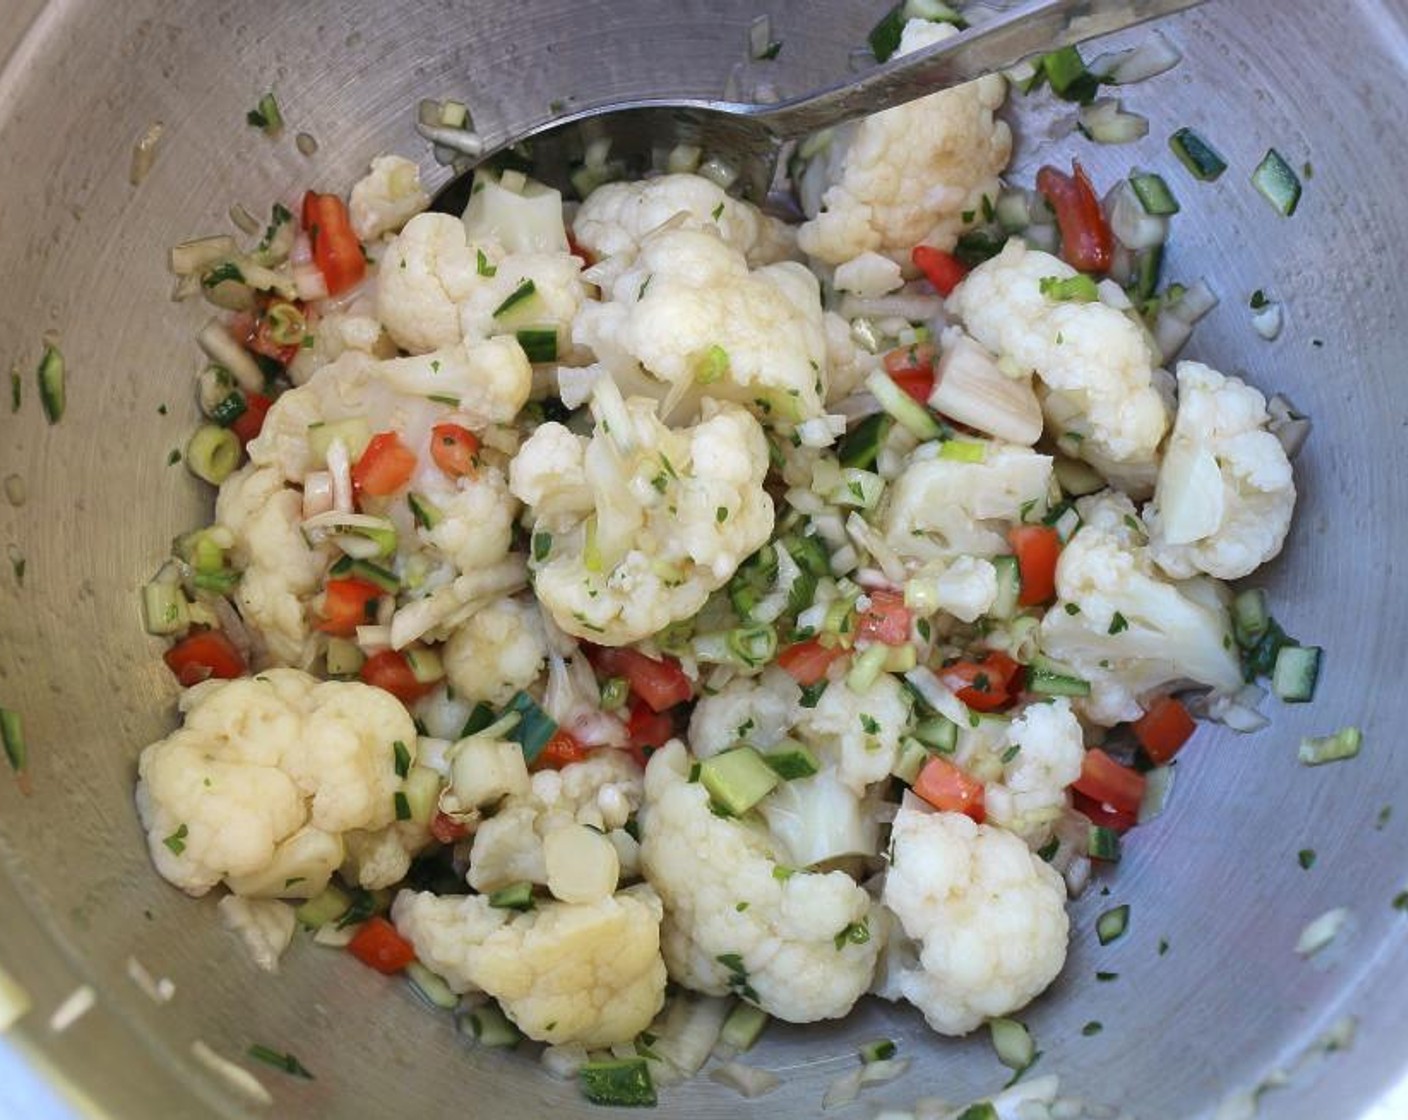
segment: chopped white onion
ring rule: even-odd
[[[1325,912],[1307,924],[1302,931],[1294,950],[1303,957],[1311,957],[1329,946],[1344,929],[1351,916],[1350,911],[1346,908],[1340,907]]]
[[[247,898],[232,894],[222,897],[216,908],[224,926],[239,936],[257,967],[266,972],[277,972],[279,959],[290,944],[297,924],[293,907],[275,899]]]
[[[155,1003],[162,1004],[169,1002],[175,995],[175,984],[168,978],[156,978],[134,957],[129,956],[126,963],[127,976]]]
[[[52,1014],[49,1021],[49,1028],[51,1032],[58,1034],[65,1032],[91,1010],[96,1005],[96,993],[90,985],[84,984],[73,991]]]
[[[381,625],[364,625],[356,627],[356,641],[359,648],[365,653],[376,653],[392,648],[392,627]]]
[[[1081,107],[1078,113],[1078,120],[1081,131],[1094,142],[1105,144],[1119,144],[1130,143],[1147,135],[1149,130],[1149,120],[1141,115],[1125,111],[1121,103],[1115,98],[1101,98]]]
[[[1159,766],[1149,771],[1146,775],[1145,791],[1138,810],[1138,823],[1142,824],[1157,817],[1163,810],[1172,791],[1175,778],[1175,770],[1168,766]]]
[[[197,1040],[192,1043],[191,1050],[194,1057],[205,1067],[219,1076],[227,1083],[261,1105],[273,1105],[273,1098],[261,1082],[246,1070],[216,1053],[203,1040]]]
[[[1282,304],[1275,302],[1269,302],[1251,317],[1252,326],[1262,338],[1271,341],[1278,337],[1284,324],[1284,314]]]
[[[967,727],[969,718],[969,710],[950,688],[946,686],[932,670],[924,666],[919,666],[905,673],[905,680],[915,688],[922,700],[937,713],[947,718],[961,727]]]
[[[265,380],[264,373],[251,355],[235,341],[218,318],[211,318],[202,328],[197,336],[198,345],[212,361],[228,370],[243,390],[252,393],[263,392]]]
[[[1104,201],[1104,207],[1111,226],[1111,231],[1119,244],[1132,251],[1147,250],[1163,244],[1168,237],[1169,221],[1167,216],[1149,215],[1128,179],[1122,179],[1108,192]],[[1131,272],[1133,265],[1131,257],[1126,267]]]
[[[1143,81],[1168,71],[1181,61],[1181,54],[1171,41],[1159,31],[1154,31],[1135,48],[1100,55],[1088,64],[1086,69],[1104,84],[1126,85]]]
[[[132,186],[140,186],[151,170],[155,162],[157,148],[165,129],[164,123],[156,121],[147,127],[134,145],[129,170],[129,181]]]
[[[485,142],[475,131],[427,124],[417,121],[416,130],[426,140],[459,154],[475,158],[483,154]]]
[[[581,1068],[590,1059],[586,1047],[578,1043],[568,1043],[545,1047],[540,1058],[542,1065],[554,1076],[564,1080],[573,1080]]]
[[[781,1079],[771,1072],[735,1061],[729,1061],[709,1071],[711,1079],[735,1090],[746,1098],[751,1099],[767,1094],[777,1088],[781,1083]]]
[[[1192,325],[1166,308],[1160,311],[1156,320],[1153,333],[1155,343],[1159,350],[1162,362],[1167,363],[1181,350],[1191,336],[1193,329]]]
[[[302,515],[305,519],[334,510],[333,476],[327,471],[310,471],[305,476],[303,485],[302,504]]]
[[[337,513],[351,514],[354,510],[354,499],[349,448],[340,436],[330,442],[326,452],[326,459],[332,487],[332,507]]]

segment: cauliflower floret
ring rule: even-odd
[[[917,569],[907,584],[907,595],[913,594],[915,599],[914,611],[929,615],[942,610],[965,623],[970,623],[988,612],[996,602],[998,591],[997,573],[994,564],[987,559],[961,555],[949,560],[929,561]]]
[[[919,1008],[934,1031],[948,1035],[963,1035],[989,1018],[1006,1015],[1026,1005],[1050,984],[1065,963],[1069,923],[1064,907],[1066,892],[1061,877],[1016,836],[1000,828],[976,823],[961,813],[933,813],[902,806],[892,828],[892,862],[883,888],[882,902],[897,917],[905,935],[920,944],[916,969],[898,968],[883,996],[905,999]]]
[[[670,221],[673,228],[714,231],[732,248],[744,255],[753,268],[791,257],[795,240],[791,226],[763,213],[750,203],[731,196],[711,180],[695,174],[673,173],[646,180],[612,182],[596,188],[582,204],[573,221],[574,240],[598,260],[635,251],[645,236]]]
[[[795,729],[798,736],[817,749],[823,757],[837,766],[840,780],[859,796],[868,786],[889,776],[910,714],[911,699],[894,676],[883,672],[866,692],[857,694],[844,680],[832,681],[813,708],[798,708]]]
[[[800,691],[794,680],[784,672],[770,669],[760,676],[736,678],[715,693],[702,695],[696,704],[690,719],[688,740],[691,751],[699,758],[707,758],[744,742],[762,750],[769,750],[786,737],[796,718]]]
[[[418,165],[404,158],[392,155],[375,157],[372,161],[370,173],[353,185],[349,201],[350,223],[360,242],[371,242],[385,234],[397,232],[411,219],[429,206],[430,199],[420,185]]]
[[[852,335],[850,323],[836,312],[828,311],[823,316],[827,356],[826,367],[828,372],[826,402],[830,404],[844,399],[858,390],[872,372],[883,368],[882,357],[858,345]]]
[[[446,673],[458,696],[469,702],[486,702],[496,707],[503,705],[517,692],[528,687],[539,677],[547,657],[546,637],[536,603],[520,598],[509,598],[488,604],[473,615],[451,637],[442,652]]]
[[[1174,428],[1160,469],[1154,501],[1143,510],[1150,535],[1149,551],[1156,564],[1171,576],[1188,579],[1200,572],[1225,580],[1242,578],[1279,553],[1290,525],[1296,497],[1291,464],[1280,441],[1266,430],[1269,420],[1263,394],[1234,377],[1227,377],[1197,362],[1181,362],[1178,367],[1179,403]]]
[[[768,539],[773,523],[773,505],[762,484],[768,468],[767,443],[760,426],[746,411],[726,402],[705,402],[704,418],[693,428],[671,430],[658,420],[653,402],[637,399],[624,403],[608,378],[593,393],[597,430],[590,440],[570,435],[559,424],[543,424],[525,443],[511,466],[510,487],[514,495],[534,506],[535,534],[550,542],[546,556],[535,555],[535,590],[559,627],[577,637],[608,645],[622,645],[645,638],[675,621],[693,616],[749,555]],[[595,509],[583,508],[583,478],[589,488]],[[566,494],[556,492],[566,479]]]
[[[439,510],[441,517],[433,527],[422,527],[418,530],[422,539],[434,546],[461,571],[471,571],[488,567],[509,553],[518,505],[510,493],[504,473],[496,467],[481,467],[475,476],[462,478],[448,484],[437,479],[438,485],[422,487],[421,491]]]
[[[349,351],[361,352],[379,360],[394,358],[397,354],[396,346],[375,315],[361,313],[353,309],[326,312],[318,318],[307,337],[312,339],[312,344],[302,346],[288,368],[288,375],[295,386],[305,385],[319,369],[335,361]]]
[[[984,442],[982,460],[972,462],[943,458],[938,444],[925,445],[914,454],[905,470],[891,486],[882,522],[887,543],[903,558],[922,561],[942,560],[961,555],[989,557],[1007,552],[1006,530],[1033,513],[1043,513],[1051,482],[1053,459],[1024,447]]]
[[[949,298],[949,308],[961,317],[972,337],[1022,373],[1034,371],[1047,390],[1042,406],[1055,435],[1079,438],[1082,457],[1106,474],[1121,474],[1117,480],[1138,492],[1141,482],[1152,483],[1158,447],[1168,425],[1167,409],[1153,381],[1156,358],[1145,331],[1128,315],[1100,302],[1059,301],[1041,291],[1044,278],[1068,279],[1076,270],[1050,254],[1027,248],[1020,239],[1012,239],[998,256],[974,269]]]
[[[987,820],[1022,836],[1034,850],[1047,841],[1068,804],[1066,788],[1080,776],[1085,750],[1082,729],[1068,699],[1061,697],[1046,703],[1031,704],[1012,719],[984,717],[976,727],[960,727],[956,760],[964,770],[984,781],[984,802]]]
[[[414,758],[417,734],[409,714],[388,692],[355,682],[323,682],[295,669],[272,669],[256,677],[204,682],[181,695],[184,726],[141,752],[136,798],[154,862],[162,876],[193,895],[201,895],[223,878],[238,893],[307,898],[320,892],[343,857],[342,832],[383,829],[395,820],[394,793],[400,788],[394,744],[400,741]],[[266,871],[279,868],[271,882]]]
[[[984,198],[996,199],[1001,188],[997,177],[1007,163],[1013,145],[1007,124],[993,116],[1005,98],[1005,81],[995,74],[837,128],[827,147],[807,168],[801,185],[803,204],[809,219],[798,231],[799,245],[807,254],[834,265],[870,250],[881,253],[908,267],[912,249],[920,242],[950,251],[966,223],[961,215],[978,210]],[[957,33],[950,25],[911,19],[905,28],[897,53],[910,53]]]
[[[646,772],[646,804],[642,812],[641,860],[647,878],[664,902],[661,945],[671,977],[686,987],[710,995],[738,994],[776,1017],[792,1022],[807,1022],[844,1016],[867,987],[874,971],[880,937],[871,935],[872,901],[844,872],[778,874],[779,852],[764,829],[713,814],[703,785],[686,780],[691,759],[677,740],[653,754]]]
[[[476,890],[491,891],[521,880],[545,885],[548,873],[542,842],[551,831],[576,823],[601,830],[614,840],[641,804],[644,786],[638,765],[623,751],[599,748],[584,759],[558,771],[546,770],[533,774],[527,795],[508,797],[495,815],[479,824],[470,854],[468,881]]]
[[[615,375],[648,386],[653,378],[661,396],[679,394],[680,415],[693,415],[701,396],[728,399],[744,404],[767,422],[795,423],[822,415],[825,395],[826,342],[818,282],[810,271],[796,262],[781,262],[750,271],[744,255],[710,232],[667,228],[645,236],[633,264],[609,284],[602,303],[585,303],[573,327],[573,341],[590,348],[602,364]]]
[[[482,990],[497,999],[505,1012],[530,1038],[556,1045],[574,1042],[595,1047],[630,1041],[651,1022],[663,1004],[666,971],[660,955],[661,901],[651,888],[642,884],[592,904],[541,902],[534,910],[519,914],[490,907],[486,896],[446,897],[403,891],[395,899],[391,913],[399,932],[414,944],[418,957],[458,991]]]
[[[429,844],[431,837],[428,826],[414,821],[399,821],[386,828],[372,832],[357,830],[343,834],[345,856],[341,871],[345,880],[373,890],[389,887],[399,882],[406,876],[413,858]]]
[[[260,637],[269,662],[306,668],[317,654],[307,615],[306,602],[319,588],[329,557],[327,549],[311,547],[300,530],[302,515],[301,495],[285,487],[281,470],[249,464],[221,484],[215,511],[215,524],[234,535],[231,561],[243,574],[234,595],[244,620]]]
[[[1052,657],[1061,660],[1091,683],[1091,696],[1077,705],[1090,721],[1104,725],[1135,719],[1142,713],[1141,698],[1173,684],[1189,680],[1223,690],[1235,690],[1243,683],[1221,591],[1208,580],[1192,580],[1176,583],[1160,578],[1144,547],[1145,531],[1128,498],[1107,491],[1080,500],[1076,505],[1084,523],[1061,552],[1056,571],[1057,601],[1044,617],[1040,629],[1040,647]]]

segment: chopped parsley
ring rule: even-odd
[[[728,519],[729,512],[726,506],[719,506],[716,510],[716,522],[722,524]]]
[[[724,203],[721,200],[712,211],[711,214],[712,219],[717,222],[723,214],[725,207]]]
[[[875,718],[863,712],[860,716],[860,722],[863,730],[869,735],[874,735],[879,733],[880,729],[880,724]]]
[[[1091,1037],[1098,1034],[1103,1030],[1103,1024],[1099,1021],[1093,1020],[1086,1023],[1081,1030],[1082,1035],[1086,1037]]]
[[[850,923],[835,935],[833,941],[837,951],[843,950],[848,944],[855,945],[860,945],[868,943],[871,936],[867,921],[862,918],[862,921]]]
[[[547,559],[551,552],[553,541],[553,534],[543,531],[533,533],[531,546],[533,560],[540,563]]]
[[[1127,620],[1119,611],[1115,611],[1111,619],[1108,629],[1108,635],[1115,635],[1123,632],[1127,630],[1129,625]]]
[[[1400,891],[1394,898],[1392,902],[1393,908],[1401,912],[1408,912],[1408,891]]]
[[[1317,854],[1314,849],[1305,848],[1299,851],[1296,857],[1301,868],[1308,870],[1314,866],[1317,858]]]
[[[282,129],[284,122],[280,108],[274,93],[270,91],[261,97],[255,108],[248,111],[245,118],[248,125],[259,129],[271,136],[276,136]]]
[[[253,1044],[248,1051],[249,1057],[295,1077],[312,1080],[314,1075],[291,1053],[282,1053],[260,1044]]]
[[[397,739],[393,744],[395,771],[397,776],[404,779],[408,775],[411,764],[411,757],[409,749],[403,741]]]
[[[186,845],[185,841],[188,837],[188,827],[183,822],[178,829],[163,840],[164,845],[175,855],[179,856],[184,852]]]
[[[476,267],[478,275],[482,277],[491,278],[495,276],[497,271],[497,267],[489,261],[489,259],[482,249],[478,249]]]
[[[1073,616],[1081,613],[1081,609],[1078,604],[1071,602],[1065,603],[1065,610],[1067,614]]]

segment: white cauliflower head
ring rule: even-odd
[[[1010,157],[1012,142],[1008,125],[994,116],[1005,97],[1005,81],[996,74],[874,115],[836,129],[826,148],[808,166],[801,183],[803,205],[810,219],[799,228],[798,241],[804,251],[825,263],[840,264],[868,250],[881,253],[908,267],[911,250],[920,243],[951,251],[966,224],[962,216],[979,210],[984,197],[995,201],[1000,191],[998,177]],[[957,33],[953,26],[912,19],[905,27],[897,53],[910,53]]]
[[[783,671],[768,671],[758,677],[738,677],[716,692],[703,694],[696,703],[690,719],[688,739],[690,749],[697,758],[707,758],[745,742],[761,750],[769,750],[786,737],[796,719],[800,691],[794,680]]]
[[[411,218],[428,208],[430,199],[420,185],[418,165],[398,155],[377,156],[372,160],[370,173],[353,185],[349,200],[349,214],[352,228],[361,242],[371,242],[385,234],[398,232]]]
[[[825,331],[827,355],[826,367],[828,372],[826,400],[828,404],[842,400],[858,391],[870,374],[883,368],[882,356],[857,344],[852,334],[850,323],[834,311],[824,313],[823,326]]]
[[[963,1035],[990,1018],[1006,1015],[1025,1006],[1052,982],[1065,962],[1069,924],[1064,905],[1067,891],[1059,874],[1029,850],[1019,837],[998,827],[976,823],[963,814],[926,812],[909,806],[900,808],[892,829],[892,859],[881,898],[897,919],[905,936],[918,944],[914,966],[897,965],[888,976],[883,996],[904,999],[917,1006],[933,1029],[945,1035]]]
[[[1044,511],[1052,476],[1053,459],[1024,447],[983,442],[981,461],[944,458],[941,443],[922,446],[890,488],[882,523],[887,543],[903,558],[922,561],[947,559],[960,555],[989,557],[1009,552],[1006,531],[1028,515]]]
[[[715,231],[727,245],[743,254],[752,268],[791,256],[795,237],[790,227],[745,201],[730,196],[713,181],[696,174],[672,173],[645,180],[606,183],[593,191],[582,204],[573,221],[574,240],[598,260],[636,251],[644,237],[670,221],[672,228]]]
[[[1225,691],[1238,689],[1243,680],[1220,591],[1208,581],[1191,580],[1176,584],[1161,577],[1148,556],[1145,530],[1128,498],[1108,491],[1079,500],[1076,506],[1084,522],[1060,554],[1056,571],[1057,601],[1044,617],[1040,629],[1040,648],[1091,682],[1091,695],[1077,705],[1088,719],[1103,726],[1137,718],[1142,712],[1141,699],[1174,683],[1191,681]]]
[[[405,878],[413,858],[429,845],[431,837],[428,827],[422,823],[407,820],[395,822],[386,828],[376,831],[353,830],[342,835],[345,854],[341,872],[344,879],[371,890],[393,886]]]
[[[507,598],[482,607],[453,633],[442,651],[446,673],[458,696],[464,700],[500,706],[538,679],[547,658],[546,637],[536,603],[522,598]]]
[[[766,422],[791,424],[823,415],[827,350],[818,282],[811,272],[796,262],[780,262],[751,271],[742,253],[708,231],[666,228],[645,237],[632,264],[609,285],[601,303],[585,303],[573,327],[573,340],[591,349],[602,364],[615,375],[645,391],[654,386],[662,398],[669,391],[691,415],[701,397],[732,400],[746,406]]]
[[[689,989],[712,995],[736,994],[775,1016],[793,1023],[843,1017],[871,982],[880,938],[870,931],[871,899],[850,877],[839,871],[819,874],[780,868],[778,849],[761,826],[714,815],[704,786],[686,780],[691,761],[677,740],[653,754],[646,772],[646,804],[641,813],[642,834],[641,861],[647,879],[663,899],[662,949],[671,977]]]
[[[396,769],[396,742],[414,758],[417,740],[413,721],[398,701],[385,691],[355,682],[322,682],[296,669],[272,669],[253,678],[206,682],[182,694],[183,726],[141,752],[137,801],[155,865],[164,878],[198,896],[223,879],[238,893],[307,898],[319,893],[344,856],[341,834],[354,830],[380,830],[395,821],[394,794],[401,788]]]
[[[1152,379],[1156,359],[1144,330],[1127,314],[1099,302],[1061,301],[1042,291],[1043,279],[1065,280],[1077,274],[1068,264],[1013,238],[998,256],[976,267],[949,297],[949,307],[961,317],[970,335],[998,357],[1024,373],[1033,371],[1046,388],[1043,406],[1054,434],[1078,440],[1082,456],[1099,469],[1152,480],[1159,444],[1168,425],[1167,409]]]
[[[869,689],[862,693],[855,692],[844,679],[832,681],[812,708],[798,707],[795,730],[798,736],[817,749],[819,755],[837,767],[840,780],[857,795],[862,795],[870,784],[887,779],[894,764],[899,741],[907,726],[911,705],[909,695],[894,676],[882,672]]]
[[[319,588],[331,555],[326,548],[312,548],[301,532],[302,504],[300,493],[285,487],[281,470],[251,463],[225,480],[216,501],[215,523],[234,535],[231,563],[243,573],[234,595],[244,621],[264,646],[262,661],[307,668],[316,656],[316,644],[308,618],[307,603]]]
[[[598,425],[591,440],[573,436],[558,424],[543,424],[524,444],[510,468],[511,491],[535,509],[534,539],[546,542],[545,555],[535,548],[535,587],[539,599],[562,630],[601,644],[620,645],[641,639],[697,612],[708,597],[731,577],[741,562],[768,539],[773,523],[773,505],[762,484],[768,468],[767,444],[760,426],[745,410],[725,402],[706,402],[704,418],[694,427],[671,430],[658,420],[653,402],[639,399],[623,402],[609,379],[599,382],[592,402]]]
[[[1254,388],[1197,362],[1181,362],[1177,369],[1179,400],[1174,428],[1163,458],[1153,502],[1143,510],[1150,536],[1149,551],[1156,564],[1171,576],[1185,579],[1201,572],[1226,581],[1244,577],[1279,553],[1290,525],[1296,497],[1291,464],[1280,441],[1266,429],[1269,422],[1264,396]]]
[[[447,897],[404,891],[395,900],[391,913],[399,932],[413,944],[420,959],[458,991],[480,990],[496,998],[509,1018],[530,1038],[556,1045],[576,1043],[597,1048],[631,1040],[648,1026],[663,1004],[666,972],[660,953],[661,901],[650,887],[641,884],[592,904],[542,902],[525,914],[493,909],[485,896]]]

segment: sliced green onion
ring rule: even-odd
[[[418,961],[413,961],[405,968],[405,975],[413,990],[434,1007],[446,1010],[452,1010],[458,1006],[459,997],[442,978]]]
[[[467,719],[464,727],[461,731],[459,737],[464,738],[479,734],[494,724],[496,720],[494,709],[487,702],[481,701],[475,705]]]
[[[49,424],[56,424],[61,419],[66,407],[65,361],[61,352],[56,346],[51,344],[46,346],[37,369],[37,382],[44,414]]]
[[[1040,293],[1055,301],[1084,303],[1095,302],[1100,298],[1094,278],[1079,273],[1065,279],[1052,276],[1041,278],[1039,282]]]
[[[279,346],[299,345],[307,332],[306,318],[296,305],[285,301],[279,301],[270,306],[266,314],[269,336]]]
[[[370,424],[365,417],[358,416],[335,421],[329,421],[310,426],[307,433],[308,446],[318,465],[326,465],[328,452],[334,441],[341,440],[347,451],[350,460],[356,463],[370,443],[372,435]]]
[[[840,440],[837,450],[839,461],[842,467],[868,470],[873,468],[879,451],[895,422],[893,417],[884,411],[866,417]]]
[[[558,732],[558,725],[537,703],[527,692],[519,690],[504,708],[504,715],[516,713],[522,718],[506,733],[506,738],[519,743],[529,764],[534,762],[546,744]]]
[[[925,441],[943,438],[944,428],[931,413],[900,388],[895,383],[884,371],[876,370],[867,377],[865,384],[886,412],[918,439]]]
[[[395,594],[400,590],[401,580],[395,573],[382,565],[349,556],[343,556],[329,568],[329,575],[335,578],[355,578],[371,583],[388,594]]]
[[[1299,759],[1303,764],[1313,766],[1354,758],[1358,755],[1362,744],[1362,734],[1359,728],[1351,726],[1343,729],[1332,735],[1320,737],[1306,737],[1301,740],[1298,755]]]
[[[556,328],[527,328],[516,331],[515,337],[530,362],[535,364],[556,361],[558,357],[558,336]]]
[[[896,1043],[888,1038],[878,1038],[862,1043],[857,1049],[862,1062],[867,1063],[889,1060],[894,1057],[898,1049]]]
[[[409,749],[403,741],[397,739],[393,744],[394,766],[397,776],[402,779],[406,778],[410,770],[412,759]]]
[[[1175,214],[1180,211],[1180,205],[1162,177],[1153,173],[1132,175],[1129,180],[1134,192],[1145,212],[1152,216],[1163,216]]]
[[[242,449],[239,440],[233,432],[214,424],[201,426],[192,436],[185,449],[185,459],[188,469],[199,478],[213,485],[219,485],[231,475],[238,465]]]
[[[490,893],[488,904],[493,908],[520,911],[528,911],[534,907],[533,884],[527,881],[518,881]]]
[[[653,1085],[647,1060],[638,1056],[611,1060],[590,1061],[581,1066],[578,1072],[583,1092],[586,1098],[594,1104],[623,1107],[654,1107],[657,1102],[657,1094]]]
[[[728,632],[726,639],[729,652],[746,666],[752,668],[768,663],[775,655],[777,647],[777,634],[772,626],[738,627]]]
[[[1231,609],[1234,634],[1237,644],[1244,649],[1253,649],[1267,631],[1271,623],[1265,590],[1258,588],[1243,590],[1234,598]]]
[[[713,802],[734,816],[742,816],[776,787],[781,780],[752,746],[743,746],[714,755],[700,763],[700,782],[708,792]]]
[[[406,821],[411,819],[411,810],[409,802],[404,792],[398,790],[393,793],[393,804],[395,819],[398,821]]]
[[[603,711],[614,711],[624,706],[629,698],[629,683],[624,677],[611,677],[602,683],[600,689],[600,706]]]
[[[248,1051],[249,1057],[290,1075],[303,1079],[312,1080],[314,1075],[291,1053],[281,1053],[260,1044],[253,1044]]]
[[[1077,47],[1069,46],[1047,54],[1042,57],[1042,69],[1053,91],[1062,99],[1084,103],[1092,99],[1098,90],[1099,82],[1087,69]]]
[[[769,1015],[756,1006],[739,1001],[733,1008],[725,1020],[720,1032],[720,1041],[739,1053],[745,1052],[753,1046],[769,1021]]]
[[[462,1020],[462,1029],[468,1027],[468,1032],[481,1045],[488,1047],[514,1047],[521,1040],[522,1034],[496,1003],[488,1003],[478,1007]]]
[[[869,646],[862,652],[853,658],[847,677],[847,685],[854,693],[866,693],[874,685],[885,666],[888,655],[888,647],[878,642]]]
[[[1178,130],[1170,137],[1169,146],[1176,156],[1195,177],[1202,181],[1214,181],[1227,169],[1227,163],[1206,140],[1193,130],[1185,127]]]
[[[498,306],[492,313],[492,318],[498,318],[502,317],[534,295],[536,291],[535,282],[530,278],[522,281]]]
[[[835,947],[838,952],[842,950],[848,945],[862,945],[867,943],[872,939],[867,920],[863,919],[859,922],[850,923],[838,932],[833,939]]]
[[[284,123],[281,111],[274,93],[270,91],[261,97],[256,107],[246,113],[246,122],[252,127],[258,128],[270,136],[276,136],[281,130]]]
[[[990,1034],[993,1047],[1002,1064],[1015,1071],[1024,1070],[1032,1064],[1036,1055],[1035,1044],[1027,1027],[1018,1021],[1006,1018],[996,1018],[989,1021]]]
[[[438,772],[428,767],[413,765],[404,781],[403,791],[410,813],[409,819],[428,826],[438,810],[438,804],[443,784],[443,780]]]
[[[1312,700],[1319,675],[1322,653],[1320,647],[1287,645],[1282,647],[1277,653],[1271,677],[1271,689],[1283,702],[1295,703],[1307,702]]]
[[[708,385],[718,382],[728,375],[731,367],[730,357],[724,348],[716,344],[710,346],[696,365],[694,380],[701,385]]]
[[[1252,174],[1251,180],[1256,189],[1284,216],[1290,217],[1297,209],[1302,193],[1302,185],[1295,172],[1278,152],[1272,147]]]
[[[1101,913],[1098,917],[1096,923],[1096,931],[1098,940],[1101,945],[1107,945],[1123,936],[1127,929],[1130,910],[1129,904],[1124,904]]]

